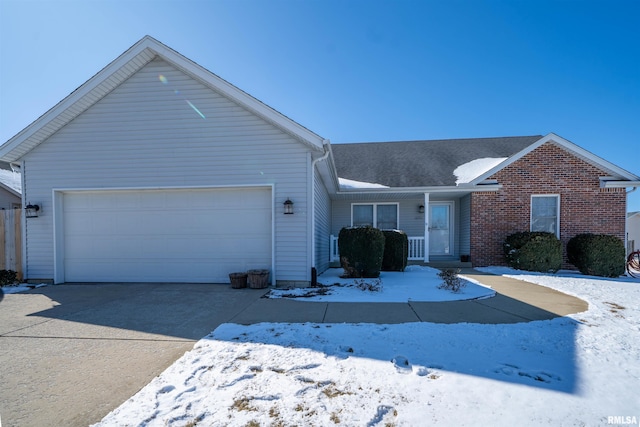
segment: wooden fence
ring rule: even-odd
[[[22,279],[23,275],[22,268],[22,248],[21,227],[22,209],[9,209],[0,211],[0,270],[15,270],[18,274],[18,278]]]

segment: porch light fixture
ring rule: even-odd
[[[284,208],[284,214],[293,214],[293,207],[294,203],[288,198],[283,204]]]
[[[28,218],[34,218],[38,217],[38,212],[40,209],[39,205],[29,203],[25,208],[25,217]]]
[[[425,206],[423,205],[419,205],[418,208],[418,212],[420,213],[424,213],[425,211]]]

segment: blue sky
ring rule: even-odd
[[[546,134],[551,131],[640,176],[640,0],[577,1],[502,1],[496,0],[388,1],[324,0],[222,1],[104,0],[60,1],[0,0],[0,141],[7,141],[145,35],[150,35],[334,143]],[[629,196],[629,210],[640,210],[640,189]]]

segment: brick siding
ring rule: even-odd
[[[489,178],[496,179],[504,187],[497,192],[481,193],[473,193],[471,201],[471,259],[474,266],[505,265],[503,257],[502,244],[508,234],[530,230],[530,211],[531,195],[550,194],[560,194],[560,238],[563,244],[565,256],[565,268],[574,268],[566,262],[566,245],[570,238],[578,234],[587,232],[616,235],[624,242],[626,207],[626,189],[601,189],[599,177],[609,175],[553,143],[547,142]]]

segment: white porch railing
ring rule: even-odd
[[[408,256],[408,260],[424,260],[424,236],[417,237],[413,237],[409,236],[408,239],[409,252]],[[330,239],[330,261],[332,262],[340,260],[339,256],[338,243],[338,237],[331,234]]]

